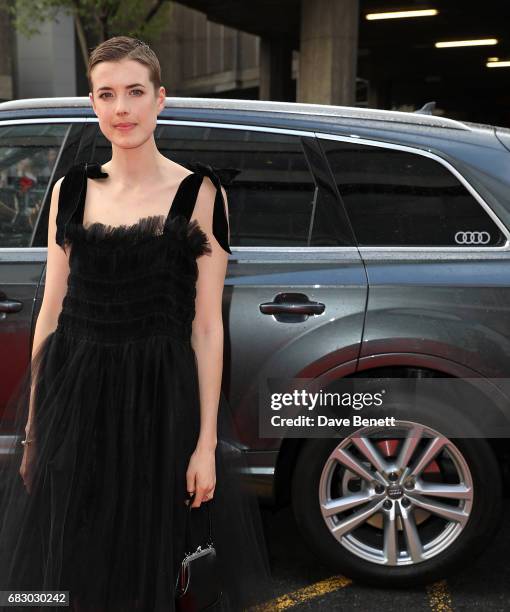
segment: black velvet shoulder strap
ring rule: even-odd
[[[168,219],[178,214],[184,215],[189,221],[193,212],[200,187],[204,176],[208,176],[216,188],[216,193],[214,203],[212,228],[214,236],[220,245],[227,253],[231,254],[229,243],[228,218],[221,188],[221,182],[217,172],[209,165],[199,162],[189,162],[186,166],[195,174],[182,182],[176,198],[171,207]],[[102,171],[102,165],[96,162],[82,162],[72,166],[65,175],[60,188],[59,200],[56,223],[56,241],[63,249],[66,239],[66,230],[69,223],[83,213],[84,199],[87,177],[94,178],[105,178],[109,175]]]
[[[214,170],[211,166],[203,163],[194,161],[183,164],[194,172],[194,176],[184,183],[179,194],[179,198],[174,202],[173,207],[172,216],[179,214],[184,215],[189,222],[194,209],[198,195],[204,176],[208,176],[212,182],[216,189],[214,204],[212,229],[215,237],[219,244],[227,253],[232,254],[230,247],[228,219],[223,194],[221,189],[222,185],[219,176],[219,172]]]
[[[86,181],[87,177],[96,178],[105,178],[109,175],[101,170],[101,164],[94,162],[82,162],[72,166],[65,175],[61,184],[59,196],[58,208],[56,222],[56,243],[63,248],[66,240],[66,230],[69,222],[74,219],[84,205],[83,196],[86,185]]]

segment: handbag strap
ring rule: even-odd
[[[191,524],[190,517],[192,508],[192,504],[195,497],[195,492],[190,496],[189,496],[185,503],[188,504],[188,510],[186,513],[186,534],[187,542],[190,543],[191,541]],[[214,498],[205,503],[207,508],[208,518],[208,543],[212,543],[212,521],[211,516],[210,505]]]

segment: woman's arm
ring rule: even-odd
[[[55,184],[52,191],[48,224],[48,241],[47,260],[44,291],[42,303],[35,326],[34,337],[32,349],[32,357],[36,354],[41,344],[50,333],[55,330],[65,294],[67,289],[67,278],[69,273],[68,252],[64,252],[55,240],[56,232],[56,220],[61,183],[63,179],[61,178]],[[33,422],[33,403],[36,380],[31,379],[31,393],[28,420],[25,429],[28,438],[30,428]]]
[[[215,449],[217,443],[216,432],[217,414],[223,367],[223,338],[224,334],[222,314],[222,298],[228,259],[228,255],[219,244],[213,234],[212,228],[213,206],[216,190],[209,178],[205,177],[197,199],[193,219],[197,219],[200,226],[207,236],[211,247],[211,253],[197,258],[198,272],[197,288],[195,303],[195,317],[193,322],[191,342],[197,356],[200,393],[201,415],[201,427],[198,446]],[[226,193],[222,187],[224,200],[227,206]]]
[[[52,191],[48,224],[48,244],[45,283],[42,305],[37,318],[31,354],[32,365],[42,343],[56,327],[67,287],[67,278],[69,273],[68,250],[66,254],[55,241],[56,233],[56,220],[61,183],[63,179],[59,179],[55,184]],[[19,471],[27,490],[31,494],[33,473],[31,466],[35,460],[37,443],[37,433],[34,429],[34,403],[37,374],[32,366],[31,370],[29,411],[25,428],[27,443],[24,447],[22,462]]]
[[[191,342],[197,358],[200,398],[200,409],[201,421],[200,432],[195,453],[201,459],[200,463],[203,475],[202,486],[200,482],[193,484],[188,481],[188,490],[196,492],[196,499],[193,505],[197,506],[201,504],[203,493],[212,495],[215,479],[210,465],[211,459],[214,467],[214,453],[217,443],[217,421],[223,366],[223,342],[224,334],[222,314],[222,297],[228,261],[228,254],[219,244],[213,234],[212,227],[213,212],[216,189],[208,177],[204,177],[197,199],[192,220],[197,219],[201,229],[206,233],[211,247],[211,253],[207,253],[197,259],[198,271],[195,305],[195,317],[193,321]],[[226,191],[222,189],[228,221],[228,209]]]

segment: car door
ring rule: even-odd
[[[57,167],[63,163],[63,151],[72,141],[73,129],[69,121],[59,123],[46,120],[29,121],[19,120],[0,122],[0,415],[5,428],[0,434],[0,454],[9,442],[9,424],[13,425],[13,415],[5,414],[8,402],[30,361],[34,322],[40,305],[39,283],[46,263],[47,249],[40,243],[41,225],[47,233],[47,219],[43,223],[44,211],[48,212],[49,201]]]
[[[508,230],[480,194],[447,160],[434,152],[434,140],[429,136],[430,150],[363,138],[354,139],[343,136],[322,136],[321,140],[352,225],[367,272],[370,288],[360,363],[361,369],[395,365],[431,368],[466,376],[467,372],[502,379],[508,370],[508,341],[510,330],[506,313],[508,301]],[[473,161],[485,150],[478,144],[471,152],[467,144],[463,144],[464,154]]]

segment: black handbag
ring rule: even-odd
[[[210,505],[213,500],[203,503],[207,507],[209,531],[206,546],[199,545],[194,552],[187,552],[181,563],[175,587],[175,596],[176,610],[180,612],[198,612],[211,609],[219,603],[222,593],[220,586],[220,578],[217,558],[212,539],[212,526]],[[185,502],[189,505],[186,515],[186,546],[191,543],[190,517],[194,494]]]

